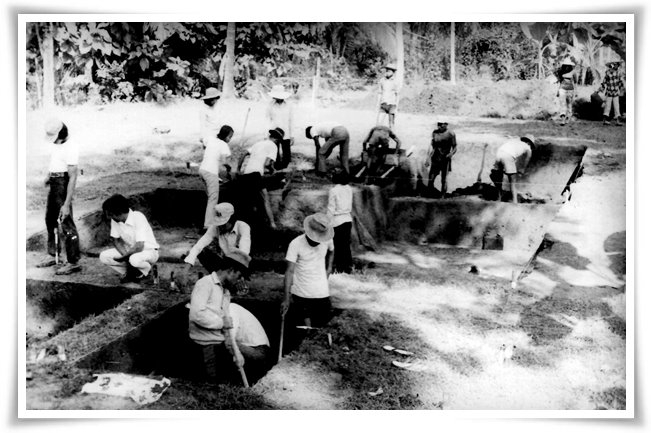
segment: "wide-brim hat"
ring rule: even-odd
[[[392,70],[393,72],[397,71],[397,67],[394,63],[390,63],[386,65],[385,64],[384,69]]]
[[[565,65],[574,67],[575,65],[575,63],[569,58],[565,58],[561,64],[561,65]]]
[[[279,127],[278,127],[271,130],[269,130],[269,135],[272,136],[277,136],[280,140],[284,139],[284,133],[285,133],[283,129]]]
[[[285,91],[284,87],[281,85],[274,85],[269,93],[269,96],[275,99],[279,99],[283,100],[288,98],[291,94],[290,92]]]
[[[521,139],[523,141],[527,141],[533,146],[535,146],[535,138],[533,135],[529,134],[522,136]]]
[[[47,141],[54,143],[57,139],[60,132],[64,126],[64,123],[60,119],[52,118],[47,121],[45,125],[45,136]]]
[[[234,207],[231,203],[223,202],[218,204],[214,206],[216,218],[215,219],[215,225],[220,226],[226,224],[230,219],[234,213]]]
[[[225,253],[224,256],[225,261],[228,265],[241,272],[241,273],[244,278],[248,278],[250,272],[249,267],[251,260],[250,256],[244,252],[238,249],[234,249]]]
[[[303,226],[306,236],[315,242],[322,243],[333,239],[334,235],[334,229],[331,224],[331,219],[325,213],[315,213],[305,218]]]
[[[218,98],[221,96],[221,92],[216,88],[212,87],[208,88],[207,88],[204,96],[199,99],[205,100]]]

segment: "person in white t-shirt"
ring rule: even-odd
[[[352,188],[349,184],[349,175],[344,171],[334,173],[333,178],[335,186],[330,189],[328,195],[328,199],[327,212],[331,219],[334,230],[334,239],[333,239],[335,251],[334,258],[334,272],[350,273],[353,266],[351,248],[350,244],[351,240],[352,220],[353,192]]]
[[[223,125],[216,137],[209,137],[204,142],[204,156],[201,164],[199,168],[199,173],[206,186],[207,194],[207,202],[204,221],[204,229],[208,229],[215,222],[215,207],[218,203],[219,195],[220,178],[219,175],[222,164],[229,169],[226,159],[232,154],[228,145],[233,135],[233,129],[228,125]]]
[[[222,115],[218,102],[221,96],[221,92],[217,89],[212,87],[206,89],[205,95],[201,99],[203,103],[200,113],[200,141],[205,145],[207,140],[211,137],[215,137],[223,124]]]
[[[121,283],[134,282],[139,282],[148,276],[153,264],[157,262],[159,255],[159,245],[156,240],[153,231],[144,214],[130,209],[128,200],[124,196],[117,194],[110,197],[103,203],[102,208],[106,216],[110,221],[110,237],[112,238],[114,247],[101,252],[99,257],[101,262],[109,266],[122,275]]]
[[[290,96],[290,92],[285,91],[283,85],[274,85],[269,94],[272,100],[268,106],[266,114],[269,121],[269,129],[281,128],[285,133],[285,138],[282,140],[278,149],[278,156],[275,162],[274,167],[279,170],[287,167],[291,161],[291,147],[294,142],[293,126],[294,124],[294,103],[287,101]]]
[[[323,326],[330,318],[331,305],[328,278],[333,266],[333,254],[335,250],[333,242],[334,232],[329,216],[320,212],[306,217],[303,225],[305,233],[292,240],[288,247],[286,256],[287,266],[284,280],[285,298],[281,307],[281,313],[284,317],[291,305],[294,316],[306,326]]]
[[[327,169],[326,160],[337,145],[340,149],[340,160],[342,168],[347,172],[350,172],[349,165],[349,150],[350,136],[348,130],[342,125],[332,122],[324,122],[305,128],[305,137],[314,141],[316,154],[316,174],[320,176],[325,176]],[[321,145],[319,138],[325,139],[325,143]]]
[[[512,196],[512,202],[517,204],[518,200],[516,183],[517,177],[523,175],[530,161],[535,145],[535,138],[531,135],[526,135],[517,140],[512,140],[508,141],[499,147],[496,153],[496,160],[489,176],[497,188],[498,194],[498,200],[502,201],[502,186],[504,174],[508,179]]]
[[[239,159],[237,171],[243,174],[237,179],[242,190],[240,194],[241,201],[238,205],[238,211],[244,215],[244,220],[254,226],[255,216],[264,213],[271,229],[276,229],[268,193],[263,182],[262,176],[267,172],[274,173],[273,163],[277,156],[278,146],[284,137],[284,132],[280,127],[269,131],[269,139],[254,143]]]
[[[61,243],[56,243],[56,236],[59,235],[65,245],[67,263],[57,269],[55,273],[59,275],[65,275],[80,271],[82,266],[78,263],[80,256],[79,237],[73,218],[72,204],[78,172],[79,151],[77,143],[70,138],[67,126],[60,119],[51,119],[45,124],[46,140],[52,144],[51,157],[47,176],[44,184],[49,187],[45,220],[48,234],[48,257],[36,266],[41,267],[49,267],[57,264],[55,258],[61,249]]]

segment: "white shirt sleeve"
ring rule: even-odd
[[[227,157],[231,155],[231,151],[229,146],[228,143],[224,142],[223,140],[219,140],[219,146],[220,144],[219,151],[222,157]]]
[[[246,223],[238,221],[238,234],[239,238],[238,249],[242,251],[247,254],[250,254],[251,241],[250,226]]]
[[[299,238],[295,239],[289,244],[286,256],[286,260],[293,263],[296,263],[298,259],[298,239]]]
[[[134,213],[135,231],[135,242],[145,242],[147,239],[148,232],[150,228],[147,220],[143,213]]]
[[[331,217],[335,215],[336,209],[336,194],[335,189],[334,187],[329,190],[328,195],[328,199],[327,212]]]
[[[265,157],[267,157],[274,161],[276,160],[278,150],[276,144],[270,141],[266,142],[268,143],[265,150]]]
[[[330,251],[334,251],[334,245],[333,240],[329,240],[327,244],[328,250]]]

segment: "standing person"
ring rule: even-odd
[[[372,128],[362,144],[363,150],[367,155],[366,163],[367,173],[370,177],[376,175],[379,169],[384,165],[387,154],[395,153],[400,155],[401,141],[388,126],[379,125]],[[396,145],[395,149],[389,148],[389,140],[393,140]]]
[[[112,238],[114,247],[101,252],[99,257],[101,262],[109,266],[122,275],[120,283],[133,282],[139,282],[149,275],[152,266],[159,258],[159,245],[156,240],[152,229],[145,215],[140,212],[130,209],[128,200],[124,196],[117,194],[110,197],[103,203],[102,208],[105,214],[110,220],[110,237]]]
[[[349,146],[350,138],[348,130],[345,127],[334,122],[324,122],[313,126],[308,126],[305,131],[306,138],[314,140],[316,152],[316,171],[317,175],[325,175],[327,170],[326,161],[330,154],[336,146],[340,146],[340,160],[342,168],[349,173]],[[326,140],[325,144],[321,145],[319,139],[320,137]]]
[[[201,98],[204,104],[200,112],[200,141],[205,145],[206,141],[211,137],[215,137],[219,131],[222,124],[222,114],[218,102],[221,96],[221,92],[217,89],[213,87],[206,88],[205,95]]]
[[[574,69],[575,65],[570,58],[566,58],[562,63],[560,68],[557,73],[559,88],[557,92],[557,96],[559,103],[559,110],[561,114],[561,125],[564,125],[571,120],[572,114],[572,107],[574,99],[574,93],[576,81],[576,76],[574,73]]]
[[[220,203],[215,206],[216,219],[206,232],[190,250],[186,257],[184,258],[184,262],[194,267],[197,259],[210,272],[215,270],[211,266],[217,264],[224,255],[229,253],[234,250],[238,250],[246,254],[250,254],[251,240],[250,226],[246,223],[238,220],[235,216],[234,208],[231,203]]]
[[[603,80],[599,88],[599,93],[603,93],[605,96],[605,103],[603,115],[603,125],[610,125],[609,119],[612,105],[614,112],[614,118],[617,126],[622,125],[621,120],[619,101],[619,97],[623,95],[625,91],[625,86],[624,77],[620,69],[620,61],[615,61],[607,63],[608,68],[606,72]]]
[[[286,91],[282,85],[274,85],[269,95],[272,100],[267,109],[267,117],[269,121],[269,129],[272,130],[279,128],[285,132],[286,136],[281,142],[278,150],[278,154],[275,163],[275,168],[279,170],[286,168],[291,161],[291,147],[294,142],[293,128],[294,120],[294,108],[292,103],[287,101],[291,93]]]
[[[502,189],[503,177],[506,173],[510,186],[513,203],[518,204],[516,181],[516,176],[524,174],[532,155],[535,145],[535,138],[531,135],[526,135],[517,140],[510,140],[499,147],[496,154],[496,158],[493,169],[491,171],[490,177],[498,189],[498,200],[502,200]]]
[[[351,248],[350,244],[351,240],[352,218],[353,192],[352,188],[349,184],[349,174],[344,171],[333,174],[333,181],[336,185],[329,190],[327,210],[328,215],[331,219],[334,230],[334,272],[350,273],[353,266]]]
[[[48,251],[49,257],[36,266],[41,267],[48,267],[56,264],[55,256],[60,252],[60,246],[56,244],[55,236],[62,235],[65,244],[67,263],[56,270],[56,275],[65,275],[81,271],[82,267],[79,263],[80,255],[79,239],[77,229],[73,219],[72,203],[75,190],[78,173],[79,150],[78,143],[70,138],[67,126],[60,119],[51,119],[45,123],[46,140],[52,144],[48,174],[45,180],[45,185],[49,187],[45,220],[48,234]]]
[[[457,151],[456,135],[452,130],[448,129],[448,123],[440,119],[437,123],[437,129],[433,130],[430,151],[430,157],[431,161],[429,174],[428,189],[433,191],[435,179],[440,172],[441,178],[441,197],[444,197],[447,192],[447,176],[449,171],[451,171],[451,161],[452,157]]]
[[[254,214],[258,214],[264,211],[270,227],[273,229],[277,228],[275,224],[268,193],[263,182],[262,177],[266,171],[274,173],[273,163],[277,156],[278,147],[284,137],[284,131],[279,128],[269,131],[269,136],[267,140],[263,140],[255,143],[242,155],[238,163],[237,171],[243,175],[239,179],[242,189],[240,206],[245,208],[245,213],[249,220],[247,221],[250,225],[254,219]],[[243,170],[242,169],[245,160],[247,160],[246,164]]]
[[[305,218],[303,226],[305,233],[292,240],[288,247],[286,256],[287,266],[284,280],[285,298],[281,306],[281,312],[284,316],[291,306],[297,317],[306,326],[321,326],[329,321],[331,308],[328,277],[332,270],[334,246],[333,242],[334,232],[329,217],[322,213],[316,213]]]
[[[391,130],[394,128],[400,87],[395,73],[397,70],[396,64],[389,64],[384,67],[385,71],[385,77],[380,81],[378,102],[380,114],[386,114],[388,118],[388,126]]]
[[[214,224],[215,218],[215,207],[218,203],[220,179],[219,174],[220,168],[225,161],[223,160],[230,156],[231,152],[228,144],[233,136],[233,129],[228,125],[223,125],[220,129],[216,137],[208,137],[204,142],[204,156],[201,164],[199,168],[199,173],[206,187],[207,193],[207,202],[204,221],[204,229],[207,229]]]
[[[231,303],[231,292],[237,293],[238,288],[249,273],[250,256],[237,250],[227,253],[220,268],[196,282],[192,292],[189,307],[189,337],[201,349],[202,359],[206,374],[211,381],[224,381],[226,375],[237,375],[232,363],[239,368],[251,369],[267,363],[270,355],[269,340],[258,320],[247,310],[236,304]]]

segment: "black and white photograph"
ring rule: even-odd
[[[514,411],[540,417],[633,418],[633,289],[627,253],[632,254],[631,195],[634,83],[633,13],[610,15],[544,15],[538,21],[511,16],[489,19],[408,22],[224,21],[147,20],[140,16],[19,15],[18,20],[18,133],[25,189],[18,192],[25,228],[19,230],[18,349],[18,407],[21,418],[93,416],[105,413],[237,410],[340,410]]]

